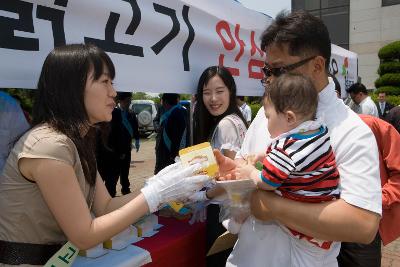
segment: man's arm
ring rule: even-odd
[[[253,215],[260,220],[268,220],[273,219],[278,221],[290,228],[313,237],[324,240],[342,241],[362,243],[366,244],[372,242],[376,234],[379,225],[380,215],[357,207],[347,203],[343,200],[339,200],[321,203],[307,203],[295,201],[283,198],[272,192],[258,190],[253,193],[251,203],[251,207]]]

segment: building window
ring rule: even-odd
[[[382,6],[388,6],[400,4],[400,0],[382,0]]]
[[[349,49],[349,22],[350,4],[350,0],[292,0],[292,10],[307,10],[311,14],[322,19],[328,29],[332,43],[340,46],[346,49]]]

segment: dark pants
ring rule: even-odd
[[[207,208],[206,232],[206,252],[210,249],[216,239],[222,234],[227,231],[219,221],[219,214],[220,210],[219,205],[214,204],[210,204]],[[233,248],[214,254],[210,256],[206,257],[206,265],[209,267],[224,267],[229,256]]]
[[[341,249],[338,258],[338,263],[339,267],[381,267],[381,240],[380,236],[378,232],[373,242],[367,245],[363,244],[355,243],[341,242]]]
[[[122,188],[121,190],[122,194],[130,192],[130,183],[128,178],[131,159],[131,152],[124,154],[126,155],[122,160],[117,157],[107,157],[107,160],[99,161],[98,170],[102,178],[105,182],[105,185],[109,193],[112,197],[116,197],[116,186],[119,177]]]
[[[126,155],[124,159],[120,160],[120,175],[119,173],[120,179],[121,189],[121,193],[124,194],[130,193],[129,171],[130,167],[131,159],[131,155],[130,151],[125,154]]]

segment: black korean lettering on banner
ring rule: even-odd
[[[187,39],[183,47],[182,54],[183,61],[184,67],[184,71],[190,71],[189,58],[188,53],[189,55],[189,49],[193,41],[194,41],[195,33],[194,29],[191,24],[189,20],[189,15],[188,17],[189,10],[189,6],[184,5],[183,7],[182,14],[184,20],[188,28],[189,34]]]
[[[177,20],[176,12],[175,10],[155,3],[153,3],[154,9],[157,12],[166,15],[170,17],[172,21],[172,27],[169,33],[165,36],[159,41],[151,47],[151,48],[157,56],[167,44],[175,38],[178,34],[180,30],[180,24],[178,18]]]
[[[16,30],[24,32],[34,33],[33,17],[32,16],[33,4],[27,2],[16,0],[0,0],[0,10],[18,14],[19,19],[0,16],[0,48],[14,49],[28,51],[39,51],[39,40],[36,38],[23,37],[15,36],[14,33]]]
[[[86,37],[84,39],[86,43],[91,43],[96,45],[106,51],[114,53],[143,57],[143,47],[134,45],[115,42],[115,31],[119,20],[120,14],[115,13],[111,11],[105,30],[105,40],[98,39]],[[141,19],[141,12],[136,0],[123,0],[131,5],[133,13],[132,20],[125,33],[133,36],[135,32],[140,23]]]
[[[38,5],[36,14],[37,18],[45,20],[51,21],[53,34],[54,45],[55,47],[64,45],[66,44],[64,26],[64,17],[65,11],[60,10],[47,7],[43,6],[39,6]],[[56,0],[54,5],[58,5],[66,7],[68,2],[69,1],[62,1]]]
[[[169,33],[165,36],[159,41],[151,47],[151,48],[157,56],[168,44],[170,42],[177,36],[180,30],[180,24],[176,14],[176,10],[154,3],[153,2],[154,10],[157,12],[166,15],[170,17],[172,21],[172,27]],[[188,28],[188,33],[189,31],[188,37],[183,47],[182,52],[182,56],[184,68],[184,71],[190,71],[189,56],[189,49],[195,37],[195,33],[194,29],[190,23],[188,13],[189,15],[189,6],[184,5],[182,11],[182,16]]]

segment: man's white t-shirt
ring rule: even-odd
[[[379,172],[379,161],[376,141],[372,132],[353,111],[337,98],[331,78],[329,83],[319,94],[319,100],[317,112],[317,117],[322,118],[331,133],[331,144],[334,151],[340,176],[341,198],[350,204],[380,214],[382,213],[381,186]],[[250,216],[243,225],[240,231],[238,240],[227,262],[227,266],[273,266],[291,266],[290,251],[296,241],[283,233],[275,222],[261,223]],[[253,121],[246,134],[241,150],[237,153],[236,158],[244,158],[249,155],[261,152],[265,152],[271,140],[267,127],[268,123],[262,107]],[[341,245],[337,245],[332,251],[333,259],[338,253]],[[324,266],[337,266],[335,262],[329,262]]]
[[[245,103],[243,105],[239,107],[239,108],[243,115],[245,120],[246,120],[246,122],[250,123],[251,121],[252,116],[252,112],[250,106]]]
[[[376,105],[373,101],[368,95],[364,100],[360,102],[359,107],[360,105],[360,114],[370,115],[372,116],[379,117],[379,115],[378,110]]]

